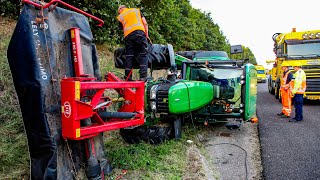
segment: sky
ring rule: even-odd
[[[271,64],[267,65],[264,61],[276,58],[273,52],[273,44],[272,35],[275,33],[284,33],[291,32],[294,27],[297,31],[314,30],[320,29],[320,0],[304,0],[300,1],[286,0],[190,0],[192,7],[211,13],[211,16],[214,22],[219,25],[220,29],[229,41],[230,45],[236,45],[240,44],[250,48],[256,58],[258,64],[265,65],[270,68]]]

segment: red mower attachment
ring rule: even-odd
[[[79,140],[92,137],[102,132],[110,130],[114,130],[131,126],[143,125],[144,121],[144,82],[89,82],[85,82],[90,78],[64,78],[61,83],[61,93],[62,99],[61,103],[62,107],[62,136],[67,139]],[[103,96],[105,89],[114,89],[117,91],[123,91],[123,106],[116,112],[102,111],[100,110],[112,103],[112,99]],[[80,121],[88,118],[92,118],[93,122],[90,126],[81,126]],[[89,91],[94,91],[95,95],[88,96],[85,92]],[[130,88],[135,88],[135,91],[134,91]]]
[[[80,140],[92,137],[109,130],[114,130],[127,127],[140,125],[144,124],[144,82],[140,81],[132,82],[121,82],[121,80],[111,73],[108,74],[108,82],[97,82],[95,78],[85,73],[84,75],[80,39],[79,28],[70,28],[70,34],[72,46],[72,57],[74,69],[74,77],[66,77],[61,80],[61,101],[62,123],[62,135],[64,139]],[[113,100],[109,97],[104,95],[107,89],[113,89],[118,93],[118,97]],[[118,103],[121,99],[122,106],[117,109],[117,111],[107,111],[107,109],[113,102]]]

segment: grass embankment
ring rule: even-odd
[[[154,145],[143,143],[133,145],[129,145],[124,142],[119,135],[105,136],[106,140],[106,153],[114,168],[113,173],[109,177],[109,179],[116,179],[123,174],[125,169],[127,171],[124,178],[129,179],[148,179],[153,180],[166,179],[181,179],[188,174],[189,169],[187,169],[188,162],[187,149],[191,145],[187,143],[188,138],[198,143],[198,141],[195,135],[198,133],[198,129],[191,127],[185,127],[183,137],[181,140],[175,140],[167,141],[159,145]],[[197,144],[201,146],[200,143]]]
[[[23,123],[22,119],[19,105],[16,93],[14,88],[11,74],[9,66],[7,59],[7,49],[12,34],[15,26],[15,22],[11,20],[4,18],[0,18],[0,166],[0,179],[11,179],[16,178],[20,179],[24,177],[28,177],[29,171],[29,158],[27,146],[27,140],[24,131]]]
[[[187,146],[186,139],[193,139],[199,131],[193,128],[187,128],[182,140],[178,141],[169,141],[159,145],[152,145],[144,143],[133,145],[126,144],[121,138],[117,131],[114,131],[105,133],[106,145],[106,153],[114,169],[112,173],[107,179],[116,179],[124,175],[123,170],[128,170],[123,177],[127,179],[181,179],[187,172]],[[29,156],[26,135],[24,131],[23,123],[17,96],[15,91],[7,58],[7,50],[11,36],[15,26],[15,21],[0,17],[0,166],[0,179],[29,179]],[[123,77],[123,70],[116,69],[112,60],[114,47],[105,45],[98,45],[100,67],[101,75],[109,71],[113,72],[120,77]],[[138,73],[134,71],[135,79]]]

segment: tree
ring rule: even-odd
[[[247,63],[250,63],[255,65],[257,64],[256,59],[253,53],[249,47],[242,46],[244,51],[244,53],[232,55],[232,59],[236,59],[241,60],[248,59]]]

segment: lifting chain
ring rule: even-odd
[[[65,141],[67,146],[68,154],[71,160],[72,169],[71,171],[72,175],[73,173],[74,179],[79,180],[79,178],[78,174],[76,170],[76,167],[73,160],[72,156],[72,152],[70,147],[68,143],[68,141],[66,138]]]

